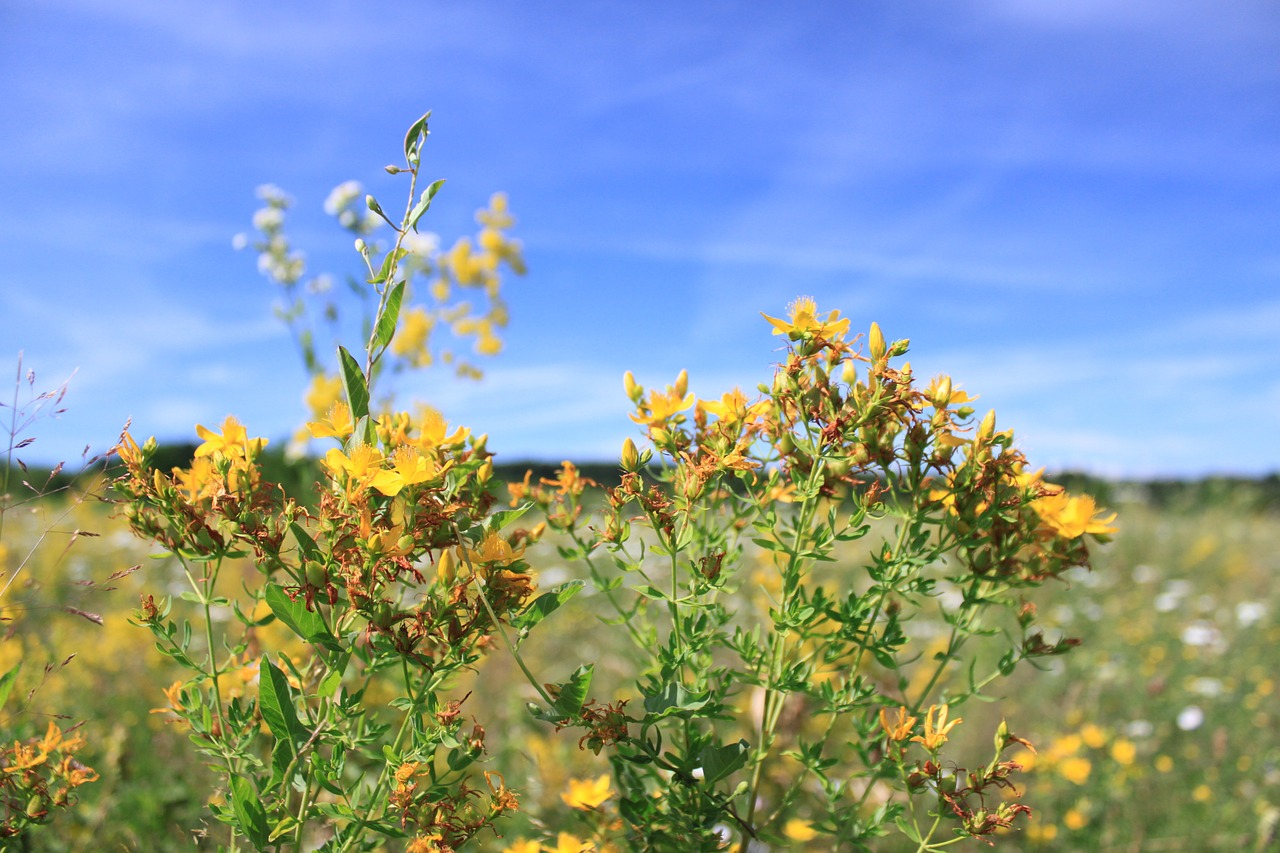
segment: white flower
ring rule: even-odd
[[[1146,564],[1141,564],[1134,567],[1132,571],[1132,578],[1135,583],[1142,584],[1150,583],[1156,580],[1158,573],[1156,569]]]
[[[272,202],[287,206],[290,202],[289,196],[284,191],[274,184],[265,184],[259,186],[256,191],[257,198],[270,203]]]
[[[261,231],[273,230],[282,226],[284,219],[284,215],[281,209],[274,207],[268,207],[260,209],[254,213],[252,222],[255,228]]]
[[[431,233],[415,233],[411,231],[404,236],[401,243],[402,247],[411,253],[424,258],[428,257],[439,250],[439,237]]]
[[[324,203],[324,211],[330,215],[336,215],[347,207],[356,199],[363,194],[363,187],[358,181],[348,180],[334,188],[329,194]]]
[[[1125,728],[1126,736],[1137,739],[1151,736],[1154,732],[1154,726],[1150,721],[1143,719],[1137,719],[1128,723]]]
[[[1219,645],[1221,638],[1221,633],[1212,623],[1201,620],[1192,623],[1184,628],[1181,634],[1181,640],[1186,645],[1194,647],[1206,647]]]
[[[1195,705],[1190,705],[1181,710],[1178,715],[1176,721],[1178,728],[1184,731],[1191,731],[1200,727],[1204,721],[1204,714],[1201,708]]]
[[[248,238],[246,234],[242,233],[238,233],[232,237],[232,248],[238,251],[246,248],[248,244]]]
[[[1207,677],[1201,677],[1193,680],[1190,685],[1190,692],[1209,698],[1220,696],[1224,690],[1223,682],[1218,679]]]
[[[1266,605],[1260,602],[1250,601],[1245,601],[1237,604],[1236,609],[1236,619],[1240,626],[1245,627],[1255,624],[1267,616],[1267,609]]]

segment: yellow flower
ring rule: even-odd
[[[220,484],[216,469],[210,457],[198,457],[193,459],[190,469],[172,468],[174,484],[178,490],[190,504],[207,497],[214,497]]]
[[[1192,791],[1192,799],[1197,802],[1206,802],[1212,798],[1212,789],[1206,784],[1200,784]]]
[[[321,463],[335,476],[345,475],[348,481],[348,494],[358,494],[368,487],[372,487],[389,496],[396,494],[404,485],[393,472],[382,469],[385,458],[380,450],[362,442],[353,447],[349,456],[337,448],[330,449]]]
[[[1162,773],[1168,773],[1173,769],[1174,763],[1171,757],[1167,755],[1161,755],[1156,758],[1154,765],[1156,770]]]
[[[485,535],[478,549],[465,549],[465,555],[474,564],[482,563],[492,565],[508,565],[522,556],[525,548],[513,549],[509,542],[495,531],[490,531]]]
[[[345,401],[336,401],[329,409],[326,417],[307,424],[311,436],[317,438],[332,437],[343,441],[353,433],[354,429],[350,408]]]
[[[817,831],[813,829],[810,822],[796,818],[787,821],[783,829],[783,833],[788,839],[798,842],[805,842],[813,839],[818,835]]]
[[[1136,755],[1136,747],[1134,743],[1124,738],[1120,738],[1115,741],[1111,747],[1110,753],[1113,759],[1119,764],[1123,766],[1128,766],[1132,764]]]
[[[315,374],[303,398],[312,416],[318,419],[340,400],[343,394],[343,386],[341,378],[335,375]]]
[[[1080,735],[1083,742],[1092,749],[1097,749],[1103,746],[1106,740],[1105,732],[1095,724],[1089,723],[1084,726],[1080,731]]]
[[[655,390],[650,392],[648,404],[642,404],[639,413],[629,415],[632,420],[638,424],[647,425],[653,425],[663,423],[679,412],[687,409],[695,403],[695,396],[691,394],[682,394],[680,389],[668,389],[665,393]]]
[[[427,344],[429,334],[434,324],[434,320],[423,308],[415,306],[402,316],[400,326],[390,344],[390,348],[393,353],[407,359],[415,368],[429,365],[432,359]]]
[[[1045,525],[1063,538],[1074,539],[1087,533],[1102,536],[1117,532],[1117,528],[1109,525],[1116,519],[1116,512],[1103,518],[1093,498],[1087,495],[1072,496],[1063,491],[1037,498],[1031,505]]]
[[[1076,785],[1083,785],[1088,779],[1091,772],[1091,763],[1089,759],[1077,756],[1065,758],[1058,766],[1059,773],[1066,779]]]
[[[1088,824],[1088,820],[1084,813],[1074,807],[1067,811],[1063,817],[1063,823],[1069,829],[1075,831],[1083,828]]]
[[[898,742],[906,740],[911,733],[917,720],[915,716],[908,716],[906,707],[898,707],[896,720],[890,722],[886,710],[882,708],[879,713],[879,717],[882,728],[891,740]]]
[[[542,845],[537,841],[525,840],[521,839],[514,842],[505,848],[503,853],[541,853],[542,849]]]
[[[561,798],[570,807],[583,810],[590,810],[595,809],[615,794],[611,787],[611,778],[609,774],[604,774],[594,779],[569,779],[568,784],[568,791],[562,793]]]
[[[434,460],[422,454],[419,449],[408,445],[402,445],[395,450],[391,458],[392,468],[387,477],[376,477],[372,485],[385,495],[390,496],[398,494],[404,487],[421,483],[431,479],[438,473]]]
[[[459,444],[466,440],[470,433],[469,429],[465,427],[458,427],[452,434],[448,434],[448,425],[442,414],[438,410],[426,405],[419,407],[420,435],[416,443],[428,450]]]
[[[568,832],[560,832],[557,837],[557,844],[554,849],[549,851],[549,853],[593,853],[596,849],[595,845],[589,842],[585,842]]]
[[[196,424],[196,432],[204,441],[195,451],[195,457],[208,456],[218,454],[231,458],[254,458],[268,442],[265,438],[248,439],[245,427],[233,416],[229,415],[223,422],[221,435],[201,425]]]
[[[928,751],[933,752],[940,748],[947,740],[947,735],[952,728],[962,722],[963,718],[958,718],[953,721],[948,722],[949,707],[945,704],[940,706],[934,705],[927,710],[925,721],[925,735],[912,737],[912,741],[920,742]]]
[[[774,328],[773,335],[787,334],[793,339],[798,339],[803,336],[817,337],[830,339],[842,337],[849,329],[849,319],[840,319],[839,311],[832,310],[825,321],[818,320],[816,304],[811,297],[799,297],[788,306],[789,320],[783,320],[761,314]]]

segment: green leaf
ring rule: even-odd
[[[260,662],[259,695],[259,706],[264,720],[277,740],[289,742],[295,752],[307,736],[307,732],[299,720],[293,704],[292,691],[283,672],[272,663],[265,653]]]
[[[486,526],[488,530],[495,532],[499,531],[518,519],[522,516],[533,506],[533,502],[527,502],[522,505],[513,509],[503,510],[493,514]]]
[[[577,715],[586,699],[593,676],[593,664],[583,664],[577,668],[567,681],[559,685],[553,704],[553,709],[566,717],[573,717]]]
[[[428,111],[409,126],[404,141],[404,150],[407,163],[412,166],[416,164],[421,144],[421,138],[425,136],[427,123],[432,112]]]
[[[343,385],[347,396],[353,420],[369,416],[369,394],[365,377],[361,368],[356,360],[345,347],[339,346],[338,351],[342,372]]]
[[[512,626],[521,631],[527,631],[542,621],[575,595],[585,586],[585,582],[581,580],[573,580],[557,587],[539,596],[520,613],[512,619]]]
[[[257,850],[263,850],[269,842],[266,814],[252,783],[247,777],[232,774],[228,779],[233,809],[240,832],[245,835]]]
[[[0,709],[3,709],[13,688],[22,665],[20,660],[15,666],[3,675],[0,679]]]
[[[294,536],[298,544],[300,550],[304,558],[310,560],[320,560],[322,557],[320,550],[315,541],[305,529],[295,522],[290,522],[290,529]]]
[[[387,346],[390,342],[395,333],[405,288],[405,281],[400,281],[395,284],[388,295],[386,303],[382,312],[378,317],[373,338],[370,342],[370,351],[375,352]]]
[[[416,231],[418,222],[423,215],[428,211],[433,199],[445,182],[445,179],[438,179],[431,184],[423,192],[418,202],[412,210],[407,221],[407,225]]]
[[[311,643],[317,643],[331,650],[338,651],[341,647],[337,640],[328,630],[319,614],[307,609],[304,602],[291,599],[282,586],[272,583],[267,583],[264,597],[275,616],[302,638]]]
[[[703,770],[705,783],[711,785],[726,777],[737,770],[745,764],[747,757],[749,746],[746,740],[740,740],[736,743],[720,747],[707,746],[702,751],[700,757]]]
[[[665,684],[661,693],[644,697],[644,709],[651,715],[645,719],[647,724],[677,713],[695,711],[706,705],[709,700],[709,693],[697,694],[692,693],[682,684],[674,682]]]

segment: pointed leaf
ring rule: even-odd
[[[431,112],[428,111],[418,119],[409,127],[404,140],[404,149],[406,160],[410,165],[414,165],[417,159],[416,155],[421,145],[420,137],[425,131]]]
[[[512,625],[522,632],[530,629],[542,621],[575,595],[585,586],[585,582],[581,580],[574,580],[561,585],[539,596],[520,613],[512,619]]]
[[[674,682],[665,685],[662,692],[645,698],[644,707],[650,716],[646,718],[646,724],[682,712],[693,712],[705,706],[709,700],[709,693],[695,694],[691,692],[682,684]]]
[[[533,502],[525,502],[524,504],[513,509],[502,510],[493,514],[486,526],[488,530],[496,532],[501,530],[521,517],[533,506]]]
[[[405,281],[400,281],[394,285],[388,296],[386,304],[377,321],[374,336],[370,343],[370,351],[375,352],[386,347],[392,339],[396,330],[405,288]]]
[[[424,214],[428,211],[433,199],[445,182],[444,178],[431,183],[423,192],[418,202],[412,210],[408,219],[408,227],[412,227],[416,232],[418,222]]]
[[[0,710],[2,710],[13,688],[22,665],[20,660],[16,665],[3,675],[0,679]]]
[[[566,717],[573,717],[577,715],[586,699],[593,676],[593,664],[585,664],[578,667],[566,682],[557,686],[558,690],[555,695],[553,709]]]
[[[339,346],[338,350],[342,373],[343,384],[348,400],[353,420],[369,416],[369,394],[365,377],[361,368],[356,360],[345,347]]]
[[[707,746],[702,751],[700,756],[706,784],[711,785],[726,777],[737,770],[745,764],[747,757],[749,745],[746,740],[741,740],[736,743],[720,747]]]
[[[268,843],[268,829],[265,811],[250,780],[244,776],[232,775],[228,779],[233,810],[237,820],[239,830],[253,845],[259,851],[263,850]]]
[[[335,651],[341,648],[337,640],[328,630],[319,614],[306,608],[305,602],[291,599],[280,584],[268,583],[265,590],[264,598],[277,618],[308,642],[317,643]]]
[[[291,689],[283,672],[272,663],[267,655],[263,655],[260,665],[259,690],[259,707],[264,720],[277,740],[289,742],[294,750],[305,740],[307,733],[298,718],[293,702]]]

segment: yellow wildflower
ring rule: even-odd
[[[514,842],[505,848],[503,853],[540,853],[543,849],[542,844],[536,841],[522,839]]]
[[[349,456],[338,448],[331,448],[321,462],[335,477],[345,475],[348,481],[348,494],[358,494],[368,487],[372,487],[389,496],[398,492],[403,487],[403,483],[393,472],[382,469],[385,458],[379,449],[362,442],[352,449]]]
[[[611,786],[611,778],[609,774],[604,774],[594,779],[569,779],[568,784],[568,791],[562,793],[561,798],[570,807],[582,810],[590,810],[595,809],[615,794]]]
[[[680,389],[672,389],[662,392],[655,389],[650,392],[647,404],[642,404],[638,413],[629,415],[631,419],[638,424],[645,425],[653,425],[663,423],[676,414],[688,408],[694,404],[696,397],[692,394],[682,394]]]
[[[1206,784],[1202,783],[1195,788],[1192,793],[1192,799],[1197,802],[1206,802],[1212,798],[1212,789]]]
[[[265,438],[248,439],[245,427],[233,416],[229,415],[223,422],[221,435],[201,425],[196,424],[196,432],[204,441],[195,451],[195,457],[209,456],[217,453],[230,458],[253,459],[268,442]]]
[[[317,438],[332,437],[343,441],[353,433],[354,427],[350,408],[345,401],[337,401],[329,408],[326,416],[307,425],[310,435]]]
[[[1100,727],[1092,723],[1084,725],[1080,731],[1080,735],[1083,742],[1092,749],[1097,749],[1103,746],[1106,740],[1105,732]]]
[[[1073,756],[1065,759],[1058,766],[1059,773],[1066,779],[1076,785],[1082,785],[1088,780],[1092,766],[1089,759],[1078,756]]]
[[[925,735],[912,737],[912,741],[920,742],[928,751],[933,752],[940,748],[947,740],[947,736],[950,730],[963,721],[962,717],[948,722],[949,707],[945,704],[940,706],[934,705],[927,710],[925,721]]]
[[[849,319],[840,319],[839,310],[832,310],[825,321],[818,319],[816,304],[812,297],[799,297],[788,306],[789,320],[783,320],[761,314],[774,328],[773,335],[788,334],[793,340],[805,336],[830,339],[839,338],[846,334],[849,328]]]
[[[1128,766],[1132,764],[1136,756],[1136,747],[1133,742],[1123,738],[1119,738],[1112,744],[1110,752],[1111,756],[1116,762],[1122,766]]]
[[[1115,533],[1118,528],[1109,525],[1116,519],[1116,513],[1103,517],[1093,498],[1087,495],[1072,496],[1063,491],[1037,498],[1031,505],[1045,525],[1063,538],[1074,539],[1087,533],[1100,536]]]
[[[596,849],[594,844],[582,841],[570,833],[566,832],[562,832],[558,834],[556,847],[548,851],[548,853],[590,853]]]
[[[209,457],[197,457],[192,460],[191,469],[172,468],[173,480],[177,489],[190,504],[204,498],[213,497],[217,492],[220,485],[217,471]]]
[[[478,549],[465,549],[466,556],[473,564],[508,565],[522,556],[525,548],[513,549],[508,541],[495,531],[489,531],[484,537]]]
[[[404,444],[394,451],[391,458],[392,470],[387,473],[391,476],[375,478],[374,487],[385,495],[390,496],[398,494],[404,487],[418,484],[432,479],[438,473],[434,460],[422,454],[419,448]]]
[[[432,360],[427,344],[429,334],[434,324],[434,320],[425,309],[415,306],[402,316],[400,326],[390,344],[390,349],[395,355],[405,358],[415,367],[429,366]]]
[[[1076,808],[1072,808],[1067,811],[1063,817],[1063,823],[1069,829],[1075,831],[1083,828],[1088,824],[1088,820],[1084,813]]]
[[[448,425],[442,414],[437,410],[429,406],[419,407],[420,433],[417,443],[426,450],[459,444],[466,440],[470,433],[469,429],[465,427],[458,427],[452,434],[448,434]]]
[[[313,417],[318,419],[342,398],[344,392],[342,380],[338,375],[314,374],[304,397],[305,402]]]
[[[818,834],[813,828],[810,822],[796,818],[792,818],[786,822],[783,828],[783,833],[788,839],[798,842],[805,842],[814,839]]]
[[[888,737],[895,742],[901,742],[907,740],[914,728],[917,718],[913,716],[909,716],[905,707],[898,707],[896,719],[891,722],[884,708],[880,710],[879,717],[882,728]]]

